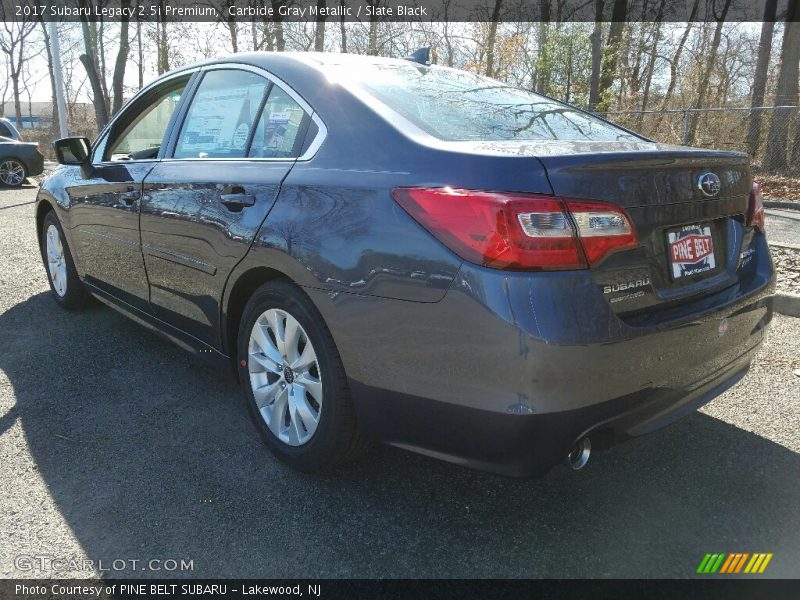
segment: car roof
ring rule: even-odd
[[[207,66],[231,63],[248,64],[262,68],[280,77],[284,74],[290,73],[297,75],[299,71],[312,72],[323,75],[325,66],[384,64],[409,64],[406,59],[344,53],[322,52],[297,52],[258,51],[230,54],[186,65],[171,72],[191,70]]]

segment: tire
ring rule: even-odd
[[[61,226],[55,214],[52,210],[45,215],[43,220],[41,238],[41,250],[42,258],[52,293],[55,300],[62,308],[73,310],[83,308],[88,300],[88,296],[78,275]]]
[[[245,307],[240,324],[237,347],[237,368],[250,414],[266,445],[278,459],[298,470],[308,472],[330,469],[354,459],[364,452],[367,446],[359,434],[345,371],[331,335],[315,307],[301,290],[284,279],[266,283],[256,290]],[[276,328],[285,336],[280,343],[274,333]]]
[[[0,160],[0,183],[9,187],[19,187],[26,181],[27,175],[27,171],[24,164],[16,158],[4,158]]]

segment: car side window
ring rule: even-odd
[[[297,102],[278,86],[273,86],[263,110],[254,135],[248,156],[262,158],[294,158],[299,157],[303,139],[301,134],[311,117],[300,106]]]
[[[205,74],[192,101],[177,141],[174,158],[241,158],[246,156],[254,122],[262,104],[269,85],[268,80],[254,73],[238,70],[212,70]]]
[[[0,137],[13,138],[13,137],[9,129],[1,122],[0,123]]]
[[[117,134],[113,132],[103,154],[103,160],[107,161],[132,160],[143,160],[152,159],[157,157],[167,128],[189,78],[187,77],[176,81],[156,91],[156,97],[146,101],[146,105],[140,108],[135,105],[126,109],[126,113],[130,113],[136,115],[133,119],[122,125],[123,129]]]

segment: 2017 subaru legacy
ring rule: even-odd
[[[93,295],[191,351],[235,367],[256,426],[275,456],[306,472],[342,463],[376,440],[468,466],[515,476],[539,475],[566,458],[575,469],[584,465],[591,449],[654,430],[699,407],[736,383],[746,372],[771,318],[774,274],[765,238],[763,205],[744,154],[657,144],[570,106],[471,73],[407,60],[325,54],[240,54],[177,70],[146,86],[92,143],[75,137],[54,144],[62,166],[41,186],[36,211],[41,250],[56,303],[73,310]]]

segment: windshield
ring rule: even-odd
[[[356,75],[349,74],[350,81],[422,129],[439,139],[451,141],[555,140],[626,141],[641,139],[636,136],[590,115],[533,93],[506,85],[498,81],[463,71],[440,67],[428,67],[410,64],[382,63],[360,65]]]

